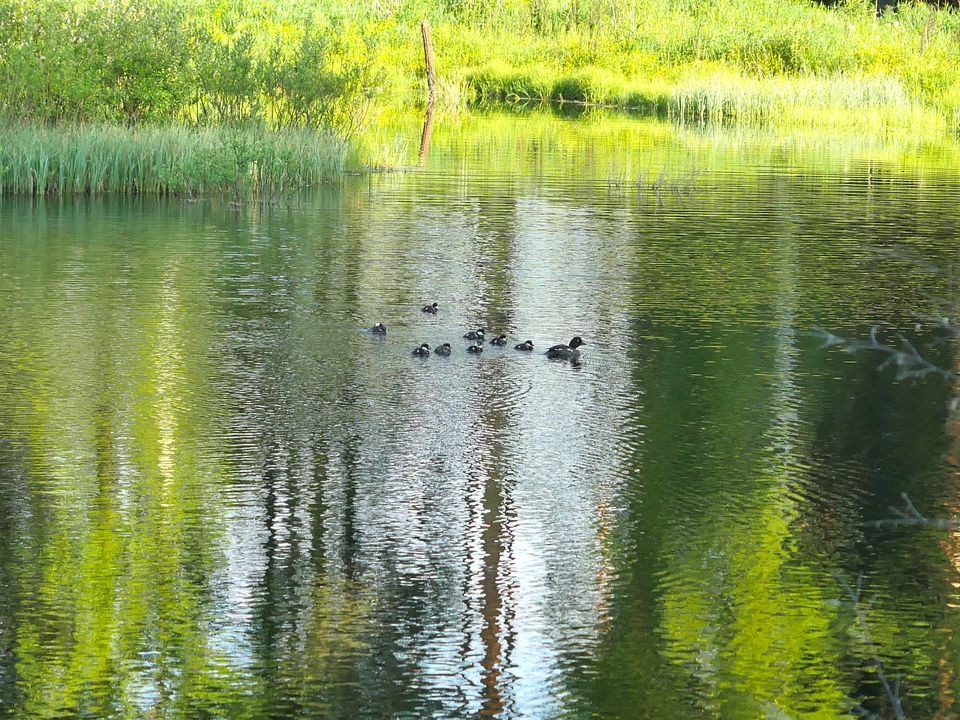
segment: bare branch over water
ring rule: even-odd
[[[944,530],[951,530],[960,528],[960,520],[951,518],[928,518],[919,511],[904,491],[901,495],[905,505],[903,509],[893,506],[889,508],[896,517],[868,522],[867,525],[878,527],[884,526],[888,527],[905,526],[921,526]]]

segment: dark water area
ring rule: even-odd
[[[854,713],[943,719],[960,713],[960,534],[949,527],[879,524],[909,499],[927,519],[959,518],[960,417],[954,414],[956,266],[960,253],[957,149],[713,134],[648,123],[489,115],[438,123],[423,169],[354,179],[274,207],[149,199],[3,200],[0,204],[0,717],[421,718],[827,718]],[[882,343],[902,348],[900,333],[936,371],[915,372],[886,352],[826,342],[826,334],[865,343],[873,326]],[[510,345],[469,357],[462,333],[478,324],[508,334]],[[586,340],[580,365],[548,361],[541,351],[576,334]],[[413,346],[452,343],[452,357],[413,358]],[[378,320],[390,328],[384,339],[361,332]],[[512,344],[530,338],[538,351],[520,354]],[[437,300],[436,317],[418,310]]]

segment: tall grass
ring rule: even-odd
[[[127,0],[0,0],[0,114],[44,120],[185,121],[203,124],[257,120],[279,127],[336,127],[352,131],[369,122],[374,101],[423,91],[422,52],[418,24],[422,18],[433,22],[439,72],[447,100],[533,98],[617,105],[690,116],[775,120],[793,121],[834,123],[828,112],[838,107],[909,119],[920,105],[955,123],[960,111],[960,11],[908,1],[877,16],[870,0],[843,0],[831,8],[809,0],[465,0],[158,0],[149,4]],[[792,112],[809,102],[808,112]]]
[[[904,128],[944,131],[951,122],[945,114],[911,94],[899,78],[884,76],[855,76],[843,75],[755,78],[720,69],[697,68],[669,81],[659,78],[628,81],[602,68],[591,67],[552,79],[550,72],[540,68],[518,71],[499,62],[467,73],[466,80],[478,99],[486,101],[558,101],[623,108],[674,119],[719,122],[731,121],[823,127],[856,127],[876,130]]]
[[[594,28],[570,24],[549,35],[532,31],[521,37],[494,26],[482,38],[468,32],[459,34],[457,57],[480,58],[479,47],[492,48],[487,59],[463,70],[468,94],[479,100],[547,100],[618,106],[675,117],[823,126],[913,127],[917,124],[960,127],[960,73],[955,72],[960,51],[960,14],[957,10],[907,3],[876,16],[872,4],[851,0],[832,8],[801,0],[719,0],[712,2],[669,0],[608,1]],[[458,33],[456,25],[434,33],[441,40]]]
[[[345,147],[328,132],[356,141],[386,101],[418,101],[425,95],[419,21],[432,22],[442,100],[453,106],[473,101],[537,100],[615,106],[676,119],[875,130],[960,128],[960,11],[908,1],[878,17],[870,0],[843,0],[831,8],[809,0],[417,0],[95,0],[0,0],[0,118],[33,125],[8,127],[0,139],[1,190],[24,192],[236,192],[310,184],[343,168]],[[378,156],[396,155],[388,139],[380,138]],[[223,125],[251,125],[258,130],[203,130]]]
[[[290,190],[315,185],[336,177],[343,172],[347,149],[345,142],[326,132],[305,129],[277,131],[260,127],[234,128],[192,128],[172,126],[134,128],[111,125],[78,125],[63,127],[45,127],[31,124],[0,127],[0,192],[7,194],[56,194],[103,193],[199,195],[213,193],[231,193],[243,198],[253,195],[276,197]]]

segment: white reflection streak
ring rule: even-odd
[[[624,414],[617,399],[629,395],[629,364],[617,361],[625,351],[621,338],[630,338],[629,315],[621,299],[612,299],[596,291],[607,284],[605,276],[623,270],[610,264],[620,253],[609,253],[608,245],[629,246],[628,226],[537,198],[526,198],[520,203],[517,222],[518,236],[515,275],[524,279],[515,296],[518,325],[534,327],[535,357],[516,365],[519,384],[527,383],[536,390],[514,408],[517,427],[514,454],[522,462],[515,498],[518,518],[515,541],[516,648],[513,656],[518,706],[550,717],[563,711],[563,669],[557,664],[561,655],[581,658],[590,654],[601,633],[611,590],[608,585],[612,570],[604,552],[602,535],[609,526],[625,450],[616,428],[623,427]],[[580,331],[587,333],[583,367],[579,372],[567,364],[547,361],[540,355],[551,342],[565,341]]]

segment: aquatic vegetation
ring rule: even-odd
[[[129,128],[112,125],[74,125],[56,128],[33,125],[5,126],[0,133],[0,194],[148,193],[193,195],[228,192],[240,197],[259,196],[275,197],[293,189],[315,185],[342,174],[348,150],[344,141],[327,132],[307,129],[275,131],[262,127],[228,128],[191,128],[175,126]]]
[[[649,193],[656,198],[662,198],[663,193],[682,194],[688,195],[696,188],[700,172],[696,167],[692,167],[682,172],[675,172],[665,166],[655,173],[640,170],[636,178],[628,178],[623,174],[607,176],[607,189],[609,194],[621,196],[625,195],[627,190],[634,191],[639,197]]]

